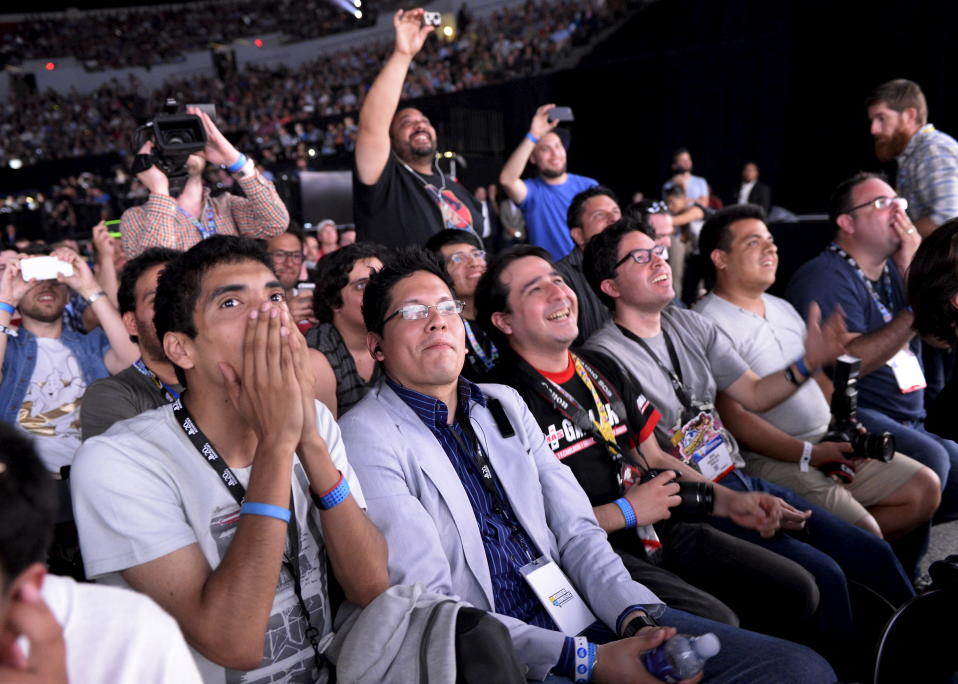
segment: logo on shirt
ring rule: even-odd
[[[545,432],[546,441],[557,457],[561,460],[590,447],[596,444],[591,434],[586,434],[569,419],[563,418],[560,424],[550,424]],[[619,416],[613,409],[612,404],[606,403],[605,410],[613,427],[613,431],[616,436],[626,433],[628,429],[626,425],[622,424]],[[594,410],[589,410],[589,419],[595,421]]]

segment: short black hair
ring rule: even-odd
[[[158,265],[167,263],[178,257],[182,253],[178,250],[162,247],[152,247],[127,262],[120,273],[119,286],[117,296],[119,313],[122,315],[135,310],[136,303],[135,298],[135,285],[144,272]],[[136,336],[131,336],[131,340],[136,343]]]
[[[958,312],[953,303],[958,291],[958,219],[952,219],[941,225],[923,240],[912,260],[908,273],[907,289],[909,302],[914,312],[914,328],[921,336],[938,338],[952,347],[958,346]]]
[[[364,293],[362,312],[367,331],[382,335],[386,317],[392,313],[389,309],[392,290],[398,282],[418,272],[423,271],[436,276],[446,284],[452,294],[456,296],[454,285],[442,264],[434,254],[418,246],[409,246],[397,250],[381,270],[371,276]]]
[[[851,198],[855,187],[871,179],[875,179],[887,182],[887,177],[884,173],[860,172],[841,182],[833,192],[829,201],[828,210],[830,220],[837,225],[837,218],[841,215],[847,213],[849,209],[853,206]]]
[[[672,163],[674,164],[676,160],[680,155],[685,154],[690,154],[690,150],[686,147],[679,147],[673,152],[672,157]]]
[[[331,322],[333,318],[333,310],[343,305],[341,290],[347,286],[349,275],[357,262],[364,259],[375,258],[385,262],[387,258],[387,249],[379,244],[364,242],[356,242],[338,249],[322,257],[317,263],[313,280],[318,284],[314,294],[314,312],[319,322]]]
[[[45,561],[50,543],[58,505],[53,479],[38,457],[31,437],[9,424],[0,421],[0,521],[0,564],[4,590],[31,564]]]
[[[619,203],[618,199],[612,190],[602,185],[595,185],[575,195],[572,200],[567,211],[567,225],[570,231],[574,228],[581,227],[582,214],[586,202],[590,199],[597,196],[607,196],[617,204]]]
[[[713,214],[703,225],[699,238],[699,249],[706,272],[713,283],[716,276],[715,269],[710,256],[713,250],[718,249],[725,252],[730,251],[732,240],[731,225],[740,220],[754,219],[765,222],[766,216],[763,208],[754,204],[736,204],[722,209]]]
[[[450,244],[469,244],[480,250],[485,248],[481,240],[474,232],[468,230],[454,229],[444,229],[434,234],[428,239],[424,245],[425,249],[438,255],[441,255],[441,248]]]
[[[679,183],[672,183],[663,193],[664,198],[675,197],[686,197],[687,195],[685,190],[683,186]]]
[[[500,280],[503,271],[518,260],[527,257],[539,257],[554,266],[554,262],[549,251],[535,245],[517,245],[496,254],[488,264],[486,270],[477,284],[475,296],[476,321],[493,339],[498,345],[509,346],[506,337],[491,321],[492,315],[497,312],[509,312],[508,299],[510,289]]]
[[[584,251],[582,270],[593,290],[603,303],[612,311],[615,307],[615,299],[603,292],[601,288],[601,282],[616,277],[616,264],[618,260],[618,246],[624,237],[631,232],[640,232],[655,240],[655,233],[651,226],[645,226],[631,218],[625,217],[607,227],[605,231],[594,236],[587,244]]]
[[[197,333],[194,316],[194,311],[202,286],[202,281],[207,272],[219,265],[252,261],[260,263],[274,273],[273,267],[260,241],[244,237],[225,235],[215,235],[198,243],[168,263],[159,279],[154,307],[154,322],[158,338],[162,342],[167,332],[183,332],[193,339]],[[186,386],[185,372],[174,363],[177,378],[182,385]]]

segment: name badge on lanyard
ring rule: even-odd
[[[672,455],[699,471],[702,475],[711,480],[717,482],[734,469],[735,465],[729,452],[722,427],[717,418],[709,411],[703,410],[674,431],[671,439]]]
[[[557,564],[544,556],[537,559],[520,568],[520,572],[531,589],[562,632],[568,636],[575,636],[594,623],[597,619]]]
[[[906,394],[925,388],[927,384],[917,356],[908,347],[904,347],[895,354],[887,363],[892,369],[901,393]]]

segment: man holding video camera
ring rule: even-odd
[[[151,193],[144,205],[127,209],[121,217],[120,231],[123,250],[130,259],[150,247],[165,247],[183,251],[213,234],[242,235],[259,239],[265,239],[282,233],[289,224],[289,213],[276,191],[274,185],[256,170],[253,161],[236,149],[216,126],[208,114],[197,107],[187,107],[188,116],[197,117],[191,122],[182,117],[186,123],[201,129],[207,143],[202,149],[190,154],[185,162],[185,183],[179,192],[171,188],[171,178],[160,167],[165,166],[161,146],[154,140],[148,140],[139,149],[133,167],[137,177]],[[246,197],[240,197],[227,192],[213,198],[203,184],[203,173],[206,163],[216,164],[233,174]],[[203,138],[197,130],[194,138]]]

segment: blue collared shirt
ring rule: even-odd
[[[490,572],[496,612],[510,616],[529,624],[553,630],[557,627],[521,575],[519,569],[540,555],[534,543],[517,518],[498,479],[494,477],[494,485],[503,510],[496,510],[496,502],[484,485],[477,463],[477,456],[467,434],[459,425],[460,420],[468,420],[470,401],[486,406],[485,398],[477,385],[464,378],[460,378],[458,388],[459,402],[459,414],[454,424],[448,424],[448,407],[444,402],[416,391],[400,386],[387,376],[386,381],[401,399],[409,406],[436,437],[456,471],[466,491],[479,527]]]
[[[911,139],[903,152],[898,158],[897,192],[909,201],[908,215],[914,221],[927,216],[939,225],[958,215],[958,142],[943,132],[936,130],[932,124],[925,124]]]

